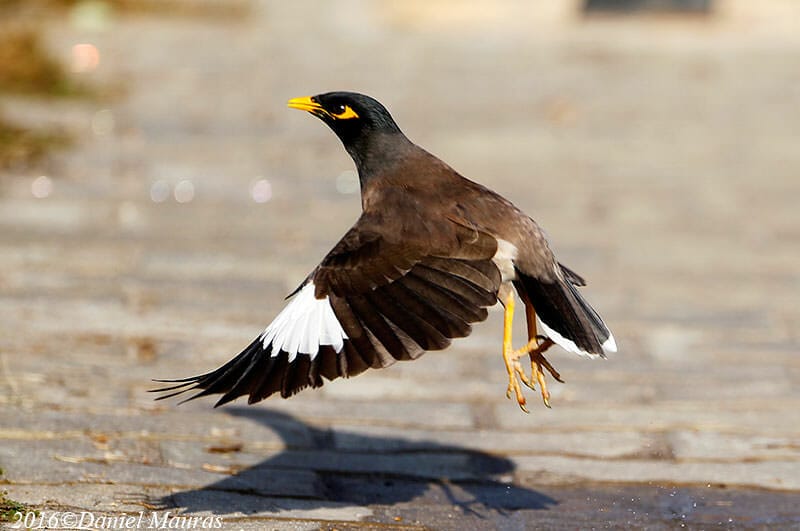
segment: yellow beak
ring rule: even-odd
[[[313,101],[311,97],[299,97],[291,99],[287,102],[288,107],[292,108],[306,111],[310,112],[319,111],[325,111],[320,104]]]

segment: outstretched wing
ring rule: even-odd
[[[357,375],[369,368],[383,368],[399,360],[414,360],[427,350],[445,349],[453,338],[463,337],[471,333],[471,324],[487,318],[487,307],[495,304],[501,280],[500,272],[492,261],[498,241],[468,224],[454,219],[442,220],[435,230],[423,227],[416,234],[393,227],[382,218],[364,214],[296,291],[285,308],[257,338],[235,358],[212,372],[180,380],[159,380],[177,385],[156,390],[165,393],[160,399],[199,389],[190,399],[213,394],[222,394],[217,406],[246,394],[250,404],[279,392],[285,398],[307,387],[319,387],[326,380]]]

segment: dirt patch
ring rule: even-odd
[[[56,130],[29,130],[8,122],[0,114],[0,169],[5,169],[30,166],[41,159],[52,150],[63,148],[71,144],[71,139],[66,133]]]
[[[59,97],[86,96],[89,91],[70,78],[64,67],[48,53],[37,30],[28,24],[19,25],[6,22],[0,26],[0,93],[11,93],[37,97]],[[9,121],[0,112],[0,169],[24,167],[34,164],[54,149],[62,148],[70,144],[70,139],[66,133],[53,128],[44,130],[29,129]],[[10,8],[6,5],[3,11],[7,12]]]
[[[30,26],[20,28],[6,28],[0,32],[0,91],[41,96],[72,96],[85,94],[87,90],[70,78],[62,65],[50,56],[44,46],[38,33]]]

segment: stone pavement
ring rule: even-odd
[[[34,173],[21,170],[0,175],[0,477],[10,498],[33,505],[46,516],[65,511],[101,516],[185,514],[223,517],[224,529],[490,529],[623,527],[800,528],[800,217],[796,207],[800,186],[799,33],[715,21],[542,20],[520,1],[485,12],[475,6],[450,17],[447,3],[351,2],[256,2],[245,18],[118,16],[95,32],[57,19],[46,21],[49,45],[68,61],[72,44],[91,41],[100,50],[100,69],[87,77],[98,86],[123,86],[125,95],[111,102],[5,100],[4,112],[21,122],[58,124],[77,134],[79,145]],[[408,135],[464,173],[511,198],[545,227],[561,260],[590,280],[585,292],[614,330],[621,351],[606,361],[586,361],[558,351],[550,357],[568,383],[552,385],[552,411],[530,394],[530,416],[506,399],[498,312],[449,350],[282,400],[212,409],[212,401],[153,403],[151,378],[188,376],[216,367],[239,351],[281,309],[284,299],[358,215],[350,162],[330,132],[312,118],[284,108],[289,97],[342,88],[361,90],[384,100]],[[43,200],[31,196],[32,181],[44,171],[53,189]],[[252,188],[258,181],[263,200],[255,203]]]

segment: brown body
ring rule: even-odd
[[[517,251],[514,263],[521,273],[550,281],[561,275],[556,261],[539,226],[509,201],[491,190],[462,176],[441,160],[410,142],[396,149],[400,157],[396,164],[387,165],[380,173],[365,183],[362,192],[363,215],[369,220],[358,220],[361,226],[379,218],[386,235],[397,235],[398,240],[406,242],[416,241],[429,248],[430,252],[444,251],[457,254],[456,235],[459,230],[452,225],[472,228],[482,233],[511,243]]]

